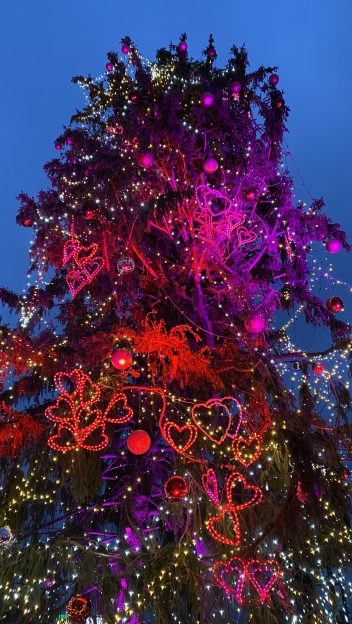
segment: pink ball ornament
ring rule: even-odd
[[[112,353],[111,358],[111,362],[112,366],[118,370],[125,370],[132,365],[133,360],[131,352],[126,349],[120,348],[122,349],[117,349]]]
[[[71,146],[74,144],[74,141],[73,137],[67,137],[65,143],[66,141],[66,145]]]
[[[215,48],[209,48],[207,51],[207,56],[210,58],[215,58],[217,54]]]
[[[110,62],[106,63],[106,70],[110,72],[111,71],[113,70],[113,67],[112,63],[108,63]]]
[[[210,107],[214,104],[215,100],[215,98],[213,94],[209,92],[206,92],[202,94],[201,99],[201,104],[205,107]]]
[[[275,73],[271,75],[269,79],[269,83],[273,86],[277,85],[279,82],[279,78],[278,74],[275,74]]]
[[[141,153],[138,158],[139,165],[146,169],[149,169],[154,163],[154,158],[152,153],[150,152],[144,152],[146,153]]]
[[[254,314],[254,315],[245,320],[244,326],[248,333],[251,333],[256,334],[262,332],[265,327],[265,318],[260,314]]]
[[[322,375],[325,371],[325,365],[321,362],[314,362],[312,365],[312,370],[315,374],[320,375]]]
[[[182,52],[187,52],[188,48],[187,42],[183,41],[178,45],[178,50]]]
[[[55,149],[59,151],[62,150],[62,146],[63,147],[61,143],[57,142],[55,144]]]
[[[206,173],[211,174],[216,172],[218,168],[218,163],[216,159],[212,157],[209,157],[204,160],[203,164],[203,168]]]
[[[130,50],[130,48],[127,44],[123,44],[121,47],[121,52],[124,54],[128,54]]]
[[[237,95],[241,90],[242,86],[240,82],[236,81],[231,85],[231,91],[232,93]]]
[[[333,254],[337,253],[341,250],[342,246],[342,242],[337,239],[331,239],[331,240],[327,242],[325,246],[328,253],[332,253]]]
[[[243,191],[243,196],[246,201],[250,202],[255,200],[257,196],[257,192],[256,189],[252,188],[248,188]]]
[[[135,430],[128,436],[127,440],[127,444],[128,450],[132,453],[136,455],[141,455],[147,452],[151,445],[151,440],[149,435],[146,431],[142,430]]]

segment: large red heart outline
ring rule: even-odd
[[[104,417],[107,422],[118,424],[122,424],[128,422],[132,418],[133,414],[133,409],[127,405],[127,399],[126,395],[122,393],[118,393],[112,397],[104,413]],[[109,412],[116,406],[125,413],[118,417],[108,416]],[[121,406],[118,405],[121,404]]]
[[[219,514],[216,516],[212,516],[208,521],[207,527],[209,532],[214,539],[222,543],[229,545],[236,546],[240,546],[240,528],[238,516],[230,506],[225,506],[219,510]],[[231,527],[234,535],[233,539],[226,536],[224,530],[224,521],[226,518],[230,520],[232,526]],[[220,528],[216,528],[218,524]]]
[[[257,237],[257,233],[253,230],[249,230],[245,227],[243,226],[239,226],[236,232],[238,244],[240,246],[255,241]]]
[[[243,592],[245,580],[245,567],[242,560],[235,557],[226,562],[216,562],[213,567],[213,575],[217,583],[229,594],[233,594],[239,604],[243,604]],[[233,581],[225,579],[225,575],[232,577],[236,575]]]
[[[236,458],[243,466],[248,467],[258,459],[262,452],[261,441],[261,437],[255,433],[254,435],[248,438],[239,437],[233,440],[232,447],[234,454]]]
[[[193,406],[191,412],[193,421],[200,431],[209,439],[216,444],[219,445],[224,441],[229,434],[232,423],[232,416],[230,410],[224,402],[226,400],[235,400],[231,397],[225,397],[221,399],[210,399],[204,403],[198,403]],[[213,429],[209,432],[204,425],[204,411],[207,410],[207,418],[211,419],[213,416],[214,427],[215,429],[216,413],[215,408],[218,407],[223,410],[223,415],[225,415],[227,422],[224,426],[218,425],[218,428],[222,429],[221,437],[215,437],[220,434]]]
[[[192,447],[198,435],[196,426],[190,425],[178,425],[172,421],[168,421],[161,426],[161,429],[163,436],[168,442],[173,449],[180,454],[194,461],[200,461],[187,454],[186,455],[186,451]],[[182,435],[184,432],[188,432],[188,440],[183,444],[177,443],[173,436],[176,432],[177,433]],[[174,434],[172,433],[174,430]]]
[[[246,565],[246,574],[252,584],[255,588],[259,595],[259,599],[263,603],[267,598],[271,589],[280,575],[280,569],[278,563],[274,560],[269,560],[262,562],[255,560],[251,560]]]

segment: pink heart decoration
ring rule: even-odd
[[[218,508],[220,506],[220,502],[219,497],[217,480],[216,475],[214,470],[210,468],[202,476],[202,484],[205,491],[213,502]]]
[[[75,251],[74,256],[75,261],[81,268],[89,261],[94,258],[98,250],[98,246],[95,242],[86,247],[79,245],[78,249]]]
[[[216,581],[228,594],[232,593],[239,604],[243,604],[243,592],[245,580],[245,568],[243,562],[235,557],[226,562],[216,562],[213,567],[213,574]]]
[[[63,264],[65,265],[72,258],[73,258],[76,253],[79,249],[80,248],[80,244],[78,240],[73,238],[71,238],[65,242],[63,252]]]
[[[105,263],[103,258],[98,256],[98,257],[92,259],[85,262],[82,268],[83,273],[85,274],[88,280],[90,283],[93,279],[100,271],[103,267]]]
[[[73,299],[80,291],[89,281],[86,275],[84,275],[80,269],[73,269],[66,275],[66,281]]]
[[[237,229],[237,237],[238,245],[240,246],[246,244],[247,244],[256,240],[257,236],[256,232],[252,230],[248,230],[246,227],[242,226]]]
[[[53,406],[48,407],[45,412],[45,417],[49,420],[55,422],[68,423],[74,418],[75,412],[74,408],[70,400],[64,397],[60,397]]]
[[[264,602],[267,598],[271,589],[280,575],[280,569],[278,563],[274,560],[270,560],[262,562],[256,560],[252,560],[246,564],[246,574],[252,584],[258,592],[260,601]]]
[[[231,397],[225,397],[222,399],[211,399],[204,403],[195,404],[192,408],[192,419],[200,431],[213,442],[218,445],[222,443],[226,438],[230,430],[232,423],[232,419],[230,411],[224,401]],[[217,409],[222,409],[222,416],[225,416],[226,420],[225,424],[218,424],[218,428],[221,429],[221,435],[215,429],[217,418]]]

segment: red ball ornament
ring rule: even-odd
[[[257,192],[256,189],[252,188],[248,188],[243,191],[243,196],[246,201],[250,202],[255,200],[257,196]]]
[[[126,349],[120,348],[122,349],[117,349],[112,353],[111,360],[111,365],[118,370],[125,370],[132,365],[133,360],[131,352]]]
[[[123,44],[121,47],[121,52],[124,54],[128,54],[130,50],[130,48],[127,44]]]
[[[128,450],[132,453],[136,455],[141,455],[146,453],[149,449],[151,445],[151,440],[149,435],[146,431],[142,430],[135,430],[128,436],[127,440],[127,444]]]
[[[131,91],[128,96],[130,101],[135,104],[138,102],[139,98],[139,92],[137,91]]]
[[[154,163],[154,158],[152,153],[150,152],[145,152],[138,155],[138,161],[139,165],[146,169],[149,169]]]
[[[331,239],[331,240],[327,242],[325,246],[328,253],[332,253],[333,254],[337,253],[341,250],[342,246],[342,242],[337,239]]]
[[[325,365],[321,362],[314,362],[312,365],[312,370],[315,374],[320,375],[324,373],[325,371]]]
[[[210,107],[214,104],[215,100],[215,99],[214,95],[210,92],[206,92],[202,94],[201,99],[201,104],[205,107]]]
[[[265,327],[265,318],[260,314],[255,314],[244,321],[245,328],[249,334],[250,333],[256,334],[262,332]]]
[[[279,82],[279,78],[278,74],[275,74],[275,73],[271,75],[269,79],[269,83],[273,86],[277,85]]]
[[[167,497],[174,500],[180,500],[188,494],[188,484],[186,480],[182,477],[177,475],[172,475],[166,482],[164,486],[164,490]]]
[[[67,606],[67,613],[73,623],[78,623],[84,622],[90,614],[91,606],[89,599],[82,595],[75,595],[77,596],[72,596]]]
[[[216,159],[212,157],[207,157],[203,162],[203,168],[206,173],[211,174],[216,172],[218,168],[218,163]]]
[[[329,298],[326,302],[326,306],[329,311],[333,313],[339,313],[343,311],[344,309],[344,302],[341,298],[337,296],[334,296]]]

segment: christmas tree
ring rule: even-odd
[[[59,156],[44,166],[51,184],[34,199],[21,193],[17,223],[34,231],[30,252],[30,282],[25,295],[0,289],[1,304],[18,313],[18,323],[2,321],[0,450],[1,460],[0,558],[1,620],[12,624],[70,622],[143,624],[275,623],[349,622],[351,548],[349,464],[351,457],[350,399],[346,374],[351,350],[351,328],[337,316],[345,306],[336,281],[324,267],[328,254],[350,249],[343,231],[324,214],[322,198],[308,206],[295,200],[282,144],[288,111],[275,66],[250,72],[246,49],[233,47],[226,68],[216,68],[217,55],[212,36],[201,60],[189,59],[185,34],[177,45],[157,50],[155,62],[146,62],[128,36],[122,40],[121,54],[109,53],[105,72],[96,79],[79,76],[73,80],[85,90],[87,101],[54,143]],[[291,328],[300,317],[330,342],[326,348],[309,352],[292,343]],[[319,282],[329,278],[329,297],[318,297]],[[314,246],[323,266],[311,259]]]

